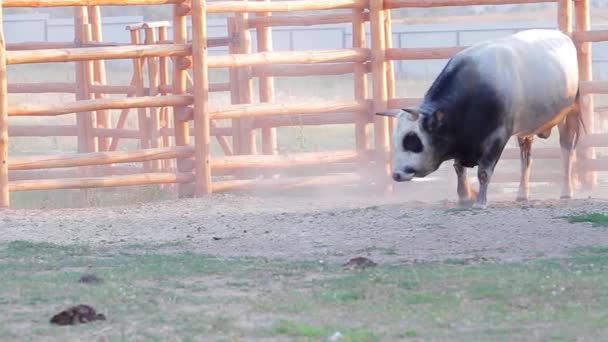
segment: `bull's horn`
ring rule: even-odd
[[[398,117],[402,112],[402,110],[400,109],[393,109],[385,111],[381,112],[375,114],[381,116],[394,117]]]
[[[405,112],[408,113],[408,119],[412,121],[416,121],[419,118],[420,114],[417,110],[413,109],[401,109]]]

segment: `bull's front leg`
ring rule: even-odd
[[[467,172],[465,167],[461,165],[460,161],[454,161],[454,167],[457,177],[457,192],[459,199],[459,204],[462,206],[469,206],[475,201],[476,197],[476,193],[470,187],[467,177]]]
[[[508,134],[501,132],[501,135],[497,132],[489,139],[487,144],[485,144],[486,148],[478,165],[478,172],[479,192],[476,201],[473,205],[473,209],[485,209],[487,206],[487,192],[495,167],[499,160],[503,150],[509,138]]]

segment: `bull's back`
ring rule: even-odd
[[[553,30],[528,30],[508,37],[484,44],[470,51],[470,57],[474,58],[481,77],[496,90],[504,102],[505,113],[513,124],[513,134],[522,135],[534,134],[558,123],[567,112],[574,102],[578,91],[579,78],[576,48],[569,37],[559,31]]]

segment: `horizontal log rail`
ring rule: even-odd
[[[9,182],[9,190],[12,192],[42,190],[71,189],[96,188],[128,186],[156,184],[181,183],[189,183],[195,180],[193,173],[158,173],[146,173],[127,175],[122,175],[99,177],[87,177],[54,179],[26,180],[12,181]]]
[[[581,94],[608,94],[608,81],[581,81],[579,87]]]
[[[369,160],[371,154],[370,150],[363,156],[354,151],[336,151],[332,152],[324,152],[302,153],[283,155],[256,155],[230,156],[219,158],[211,158],[211,165],[212,169],[232,169],[253,168],[257,169],[268,168],[278,169],[279,168],[289,168],[305,166],[321,165]]]
[[[220,181],[212,183],[212,192],[221,192],[243,190],[268,189],[285,189],[301,187],[321,186],[347,184],[354,184],[361,181],[362,177],[356,174],[342,174],[325,176],[305,177],[296,178],[274,179],[243,180]]]
[[[268,103],[249,105],[233,105],[222,107],[219,111],[211,112],[210,117],[215,120],[222,119],[230,119],[248,117],[259,117],[281,115],[297,115],[329,113],[349,113],[368,112],[371,108],[371,101],[352,101],[320,102],[310,103],[312,102],[284,104]]]
[[[214,68],[241,67],[261,65],[282,64],[304,64],[327,63],[352,62],[365,62],[369,60],[372,52],[368,49],[341,49],[339,50],[323,50],[301,51],[266,52],[247,54],[234,54],[218,56],[209,56],[208,63],[209,67]]]
[[[75,93],[77,84],[68,82],[50,82],[48,83],[16,83],[7,85],[9,93]],[[136,86],[105,85],[94,84],[89,87],[89,89],[92,93],[111,94],[123,94],[125,95],[134,94],[136,90]],[[230,83],[213,83],[209,85],[209,92],[217,92],[230,91]],[[157,93],[172,93],[173,89],[171,85],[164,85],[157,88]],[[150,88],[144,87],[143,91],[145,95],[150,95]],[[188,92],[192,91],[191,87],[188,87]]]
[[[384,9],[411,8],[424,8],[437,7],[460,6],[489,5],[525,4],[540,3],[555,2],[558,0],[384,0]]]
[[[573,40],[577,43],[592,42],[599,42],[608,41],[608,30],[603,30],[581,31],[577,31],[572,33]]]
[[[251,73],[253,77],[295,77],[304,76],[327,75],[340,75],[353,73],[355,69],[354,63],[335,63],[333,64],[327,64],[291,65],[271,65],[255,66],[251,68]],[[369,64],[366,65],[369,70]]]
[[[252,2],[232,1],[208,2],[206,7],[207,13],[259,12],[281,12],[304,11],[326,10],[362,8],[368,8],[369,0],[324,0],[322,1],[291,1],[269,2]]]
[[[74,168],[68,168],[64,169],[52,169],[30,170],[17,170],[9,171],[9,180],[13,181],[20,180],[48,179],[67,178],[73,178],[82,176],[81,170]],[[103,168],[95,168],[88,170],[88,176],[97,177],[115,175],[125,175],[141,173],[143,172],[142,167],[123,165],[114,165],[112,166],[107,166]]]
[[[280,26],[309,26],[333,24],[350,23],[354,20],[352,14],[324,14],[322,15],[294,15],[276,16],[254,17],[248,19],[247,24],[249,28],[269,27]],[[364,13],[364,21],[369,21],[369,13]]]
[[[8,129],[10,137],[36,137],[69,136],[77,136],[78,132],[78,129],[76,125],[9,125]]]
[[[193,99],[191,95],[166,95],[164,96],[152,96],[121,98],[105,98],[89,100],[82,100],[66,104],[49,106],[39,105],[24,105],[17,107],[9,107],[9,116],[54,116],[82,112],[115,109],[158,107],[187,106],[193,104]]]
[[[8,0],[2,2],[2,7],[6,8],[17,7],[30,7],[34,8],[43,7],[63,7],[86,6],[134,6],[155,5],[178,4],[184,1],[182,0]]]
[[[7,51],[7,64],[20,64],[85,61],[96,60],[127,59],[154,57],[186,56],[191,55],[191,45],[187,44],[160,44],[156,45],[129,45],[114,47],[89,47],[58,49],[49,49],[14,51]]]
[[[354,113],[340,113],[328,114],[325,113],[321,114],[311,114],[299,116],[285,117],[263,117],[255,118],[254,123],[254,128],[273,127],[298,126],[314,126],[325,125],[348,124],[353,124],[356,122]],[[368,122],[372,122],[373,117],[370,114]]]
[[[457,53],[467,48],[458,46],[456,47],[426,48],[393,48],[387,49],[386,54],[386,58],[389,60],[418,60],[441,59],[448,59]]]
[[[177,146],[175,147],[158,148],[134,151],[123,151],[101,152],[85,153],[63,154],[43,156],[35,156],[15,157],[9,158],[9,170],[28,170],[85,166],[90,166],[107,164],[122,163],[142,162],[154,160],[180,158],[192,156],[194,148],[190,146]]]

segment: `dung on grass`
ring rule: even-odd
[[[567,218],[570,223],[591,223],[595,226],[602,227],[608,227],[608,214],[594,213],[589,214],[584,214],[568,216]]]

